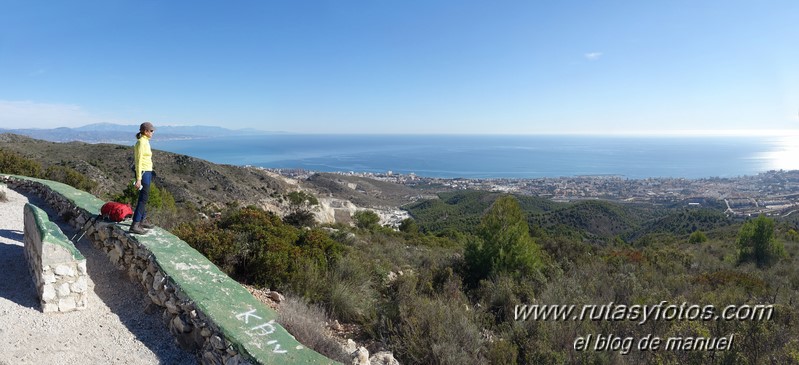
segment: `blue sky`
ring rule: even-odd
[[[307,133],[730,133],[719,131],[799,130],[799,1],[470,1],[375,1],[68,1],[0,1],[0,128],[31,128],[74,127],[97,122],[137,124],[148,119],[158,125],[207,125]]]

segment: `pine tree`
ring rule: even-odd
[[[740,229],[737,243],[739,248],[739,262],[754,261],[758,267],[766,266],[776,259],[784,256],[784,247],[775,240],[774,230],[775,226],[774,220],[767,218],[761,214],[757,219],[746,222]]]
[[[515,198],[511,196],[504,196],[497,199],[482,219],[478,231],[479,240],[471,242],[466,249],[466,260],[470,270],[470,276],[477,280],[499,274],[509,274],[516,277],[530,275],[542,268],[542,253],[540,248],[529,234],[529,229],[524,213]]]

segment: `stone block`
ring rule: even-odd
[[[278,303],[280,303],[285,300],[284,296],[278,292],[274,291],[270,291],[266,293],[267,297]]]
[[[192,352],[198,348],[191,333],[179,333],[175,335],[176,341],[181,348],[187,351]]]
[[[180,313],[180,309],[179,308],[171,298],[164,303],[166,308],[170,313],[171,314],[176,315]]]
[[[43,274],[42,278],[43,282],[47,284],[55,283],[56,282],[56,278],[55,274],[51,271],[47,271]]]
[[[106,229],[100,229],[97,231],[97,235],[96,235],[99,241],[103,241],[107,240],[109,236],[108,234],[108,230]]]
[[[62,283],[56,288],[56,292],[60,298],[66,297],[70,295],[71,291],[69,283]]]
[[[205,337],[202,336],[201,331],[200,329],[195,326],[191,332],[190,335],[194,343],[194,349],[198,349],[202,347],[205,342]]]
[[[120,258],[120,257],[119,253],[115,250],[114,251],[113,249],[108,252],[108,258],[111,263],[115,265],[117,264]]]
[[[355,365],[370,365],[369,357],[369,353],[367,349],[364,347],[359,347],[357,351],[352,354],[353,359],[352,360],[352,364]]]
[[[113,243],[113,248],[117,253],[120,257],[124,256],[125,254],[124,248],[122,243],[118,240],[115,240]]]
[[[157,294],[159,299],[162,303],[165,303],[169,298],[169,296],[165,293],[163,291],[159,291]]]
[[[76,301],[77,310],[78,309],[86,309],[88,306],[88,296],[84,294],[81,294]]]
[[[375,354],[370,357],[370,365],[400,365],[399,361],[395,359],[392,353],[387,351],[382,351]]]
[[[172,320],[173,316],[166,310],[165,309],[162,313],[162,322],[165,324],[163,325],[169,326]]]
[[[201,362],[204,365],[224,365],[222,359],[218,355],[211,351],[206,351],[203,355]]]
[[[154,275],[153,283],[152,284],[152,288],[159,291],[162,290],[164,279],[164,278],[161,272],[156,272]]]
[[[172,323],[175,328],[178,332],[179,333],[187,333],[192,331],[193,327],[193,325],[192,325],[186,321],[180,316],[178,315],[173,318]]]
[[[63,298],[60,298],[58,302],[58,307],[60,312],[67,312],[71,311],[76,310],[77,306],[77,305],[76,301],[74,297],[67,297]]]
[[[57,298],[57,295],[54,286],[51,284],[45,284],[43,287],[41,300],[44,302],[49,302]]]
[[[153,303],[157,304],[159,306],[164,306],[164,302],[160,299],[156,291],[152,290],[150,290],[149,292],[148,290],[148,295]]]
[[[152,277],[148,271],[144,271],[141,273],[141,277],[140,281],[143,286],[147,289],[149,289],[152,282]]]
[[[216,350],[224,350],[226,347],[224,341],[221,337],[217,335],[214,335],[210,337],[210,343],[212,347]]]
[[[58,312],[59,308],[57,303],[45,303],[43,304],[42,305],[42,311],[45,313]]]
[[[82,293],[86,292],[88,288],[88,284],[87,280],[85,276],[80,276],[71,286],[71,291],[75,293]]]
[[[56,275],[61,276],[74,276],[75,274],[74,270],[68,265],[64,264],[60,265],[56,265],[54,271]]]

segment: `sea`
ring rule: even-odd
[[[278,169],[300,169],[326,172],[387,173],[446,178],[531,178],[587,176],[615,176],[632,179],[653,178],[723,178],[752,175],[771,170],[799,170],[799,139],[795,136],[701,137],[518,135],[377,135],[269,134],[265,135],[231,136],[182,140],[158,140],[157,134],[151,142],[153,148],[187,155],[222,164],[247,165]]]

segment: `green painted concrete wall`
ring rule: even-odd
[[[259,364],[340,364],[302,345],[280,325],[276,322],[277,313],[254,297],[242,286],[224,273],[200,253],[183,241],[159,226],[144,235],[129,235],[129,237],[145,247],[152,253],[154,261],[167,276],[167,280],[193,300],[195,304],[223,333],[228,341],[235,344],[239,353],[246,355]],[[99,214],[100,209],[105,202],[94,196],[64,184],[52,181],[18,176],[14,178],[31,180],[44,185],[66,198],[77,206],[94,215]],[[130,224],[124,222],[115,224],[121,229],[127,230]]]

